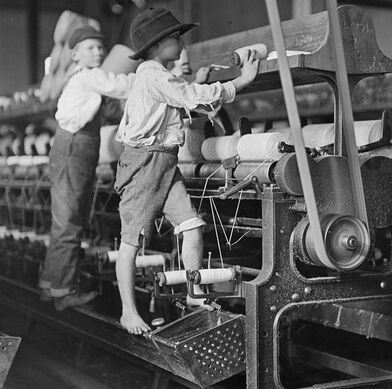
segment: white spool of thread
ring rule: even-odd
[[[13,140],[12,145],[12,151],[14,155],[20,155],[21,153],[21,143],[22,143],[20,138],[18,137],[17,137]]]
[[[33,155],[33,150],[32,146],[34,145],[36,140],[36,136],[34,135],[27,135],[24,139],[24,151],[26,155]]]
[[[243,65],[243,63],[245,55],[247,55],[249,50],[257,51],[256,52],[256,58],[260,59],[261,60],[266,59],[267,55],[267,47],[265,44],[259,43],[260,44],[256,44],[248,46],[243,47],[235,50],[232,54],[230,58],[230,61],[233,66]]]
[[[325,146],[329,144],[334,143],[334,123],[329,123],[327,124],[315,124],[304,126],[302,130],[304,141],[306,147],[313,148]]]
[[[8,135],[3,136],[0,141],[0,154],[4,156],[6,156],[10,148],[12,151],[12,144],[14,139],[13,135],[9,134],[10,135],[6,134]]]
[[[160,254],[155,254],[151,255],[140,255],[136,256],[135,266],[139,268],[142,268],[156,266],[162,266],[164,265],[166,260],[164,255]],[[118,257],[118,250],[113,250],[107,252],[109,262],[112,263],[116,262]]]
[[[203,156],[205,160],[212,161],[220,161],[237,155],[237,145],[239,141],[240,137],[237,135],[232,135],[228,136],[225,136],[208,138],[203,142],[201,151]]]
[[[236,273],[234,268],[226,268],[222,269],[202,269],[195,271],[197,275],[195,279],[195,283],[200,284],[205,284],[220,283],[224,282],[231,281],[235,278]]]
[[[101,136],[101,140],[99,154],[99,164],[116,162],[119,158],[118,150],[115,149],[113,141],[117,131],[118,127],[117,125],[112,125],[110,126],[102,126],[100,132]]]
[[[159,284],[160,286],[167,285],[173,285],[185,283],[187,282],[186,274],[187,270],[177,270],[175,271],[160,272],[156,274],[159,279]]]
[[[358,121],[354,122],[354,127],[356,142],[357,146],[363,146],[372,143],[376,142],[381,139],[382,135],[382,124],[381,120],[369,120],[367,121]]]
[[[192,178],[196,177],[196,170],[198,165],[194,163],[179,163],[178,166],[179,169],[184,178]]]
[[[202,150],[201,152],[203,142],[205,139],[205,132],[204,130],[207,119],[205,118],[194,118],[190,124],[189,119],[183,121],[186,127],[185,132],[185,141],[183,146],[179,148],[178,158],[179,162],[195,162],[203,160]]]
[[[47,155],[48,153],[48,143],[50,146],[53,137],[51,137],[49,133],[43,133],[37,136],[34,144],[37,151],[38,155]]]
[[[279,152],[278,148],[279,142],[288,142],[287,137],[282,134],[278,133],[262,133],[260,134],[248,134],[241,137],[238,143],[237,148],[238,154],[240,157],[241,161],[251,161],[274,160],[279,160],[283,154]]]
[[[205,163],[200,167],[198,176],[201,178],[206,178],[210,177],[211,180],[218,179],[224,179],[226,176],[226,172],[225,170],[220,163]]]

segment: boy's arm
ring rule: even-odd
[[[128,75],[122,74],[116,74],[109,72],[107,72],[99,68],[95,68],[85,73],[83,80],[87,87],[99,94],[114,98],[121,99],[127,98],[135,80],[136,74],[130,72]]]
[[[149,80],[149,89],[157,99],[171,106],[179,108],[183,108],[188,111],[195,110],[201,110],[212,113],[218,111],[223,103],[228,103],[233,101],[237,92],[252,82],[257,73],[259,61],[255,58],[255,53],[252,52],[244,61],[240,76],[231,82],[222,83],[218,82],[207,85],[208,84],[189,83],[184,79],[173,76],[170,72],[160,71],[151,76]]]
[[[194,110],[199,106],[212,105],[220,105],[223,103],[233,101],[235,96],[235,88],[232,82],[223,83],[217,82],[209,85],[205,84],[190,83],[184,79],[177,77],[166,71],[157,71],[148,80],[148,89],[157,99],[173,107],[182,108],[186,109],[187,111]]]

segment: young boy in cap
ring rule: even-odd
[[[42,300],[53,301],[57,310],[62,310],[70,306],[80,305],[89,301],[96,296],[95,292],[82,294],[77,292],[77,280],[80,255],[81,234],[88,211],[99,153],[101,120],[100,109],[103,95],[115,98],[127,98],[136,74],[120,75],[106,72],[99,68],[103,61],[105,52],[104,43],[104,36],[92,27],[86,26],[76,29],[71,35],[68,42],[73,60],[76,64],[75,69],[65,83],[58,103],[56,115],[58,126],[49,158],[51,186],[51,201],[52,221],[49,246],[40,277],[39,286]]]
[[[155,218],[163,213],[166,219],[175,227],[174,234],[183,233],[182,256],[185,268],[195,270],[201,267],[203,248],[201,227],[205,224],[192,205],[177,164],[178,160],[177,155],[179,147],[184,143],[184,124],[181,117],[180,109],[184,108],[188,114],[192,110],[201,110],[211,115],[217,112],[223,103],[233,102],[236,92],[251,83],[258,72],[258,61],[252,52],[245,61],[239,77],[233,81],[208,85],[188,82],[175,76],[167,70],[168,63],[179,58],[183,45],[181,35],[195,26],[195,24],[181,24],[168,10],[157,8],[150,8],[139,14],[131,24],[131,40],[137,52],[131,58],[145,60],[137,69],[135,82],[127,102],[117,138],[125,145],[119,160],[115,188],[121,197],[119,208],[122,226],[119,254],[116,264],[116,272],[122,303],[122,315],[120,322],[130,333],[139,334],[150,330],[137,311],[134,292],[135,278],[135,261],[139,246],[140,236],[146,245],[151,237]],[[199,299],[191,299],[188,295],[186,304],[201,306],[207,309],[212,309]],[[200,81],[206,80],[208,73],[205,69],[197,75]]]

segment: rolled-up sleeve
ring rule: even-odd
[[[232,82],[207,84],[189,83],[182,78],[176,77],[169,72],[159,70],[153,72],[149,80],[148,87],[151,93],[160,101],[177,108],[183,108],[188,111],[195,110],[201,110],[209,112],[215,112],[220,109],[222,104],[232,102],[235,97],[236,91]]]
[[[127,75],[123,74],[116,74],[109,72],[107,72],[102,69],[98,68],[93,68],[90,72],[86,72],[84,78],[83,76],[83,81],[88,88],[97,93],[110,97],[120,99],[127,98],[132,87],[136,76],[133,72]]]

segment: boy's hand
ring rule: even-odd
[[[209,67],[203,67],[199,68],[196,74],[195,80],[194,82],[201,84],[205,83],[207,81],[209,73],[211,70],[211,68]]]
[[[241,76],[247,83],[251,83],[255,78],[258,72],[259,60],[256,56],[256,51],[254,50],[248,50],[248,52],[245,56],[243,61],[243,65],[241,69]]]

